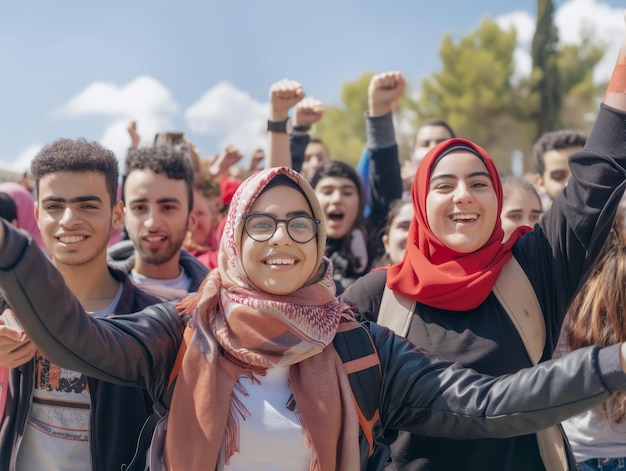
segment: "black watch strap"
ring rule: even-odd
[[[269,132],[282,133],[287,133],[287,124],[289,120],[289,118],[286,119],[282,121],[274,121],[268,120],[267,125],[267,131]]]

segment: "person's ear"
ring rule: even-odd
[[[34,203],[33,212],[34,216],[38,227],[39,227],[39,207],[38,202],[36,202]]]
[[[196,229],[198,224],[197,210],[195,208],[190,212],[188,220],[187,229],[187,230],[193,233]]]
[[[540,173],[537,173],[533,174],[533,182],[536,187],[542,189],[543,191],[544,187],[544,181],[542,176]]]
[[[386,254],[389,255],[389,238],[388,234],[386,234],[381,237],[381,238],[384,248]]]
[[[121,227],[123,223],[124,215],[125,210],[122,201],[117,201],[113,207],[112,216],[112,229],[117,229]]]

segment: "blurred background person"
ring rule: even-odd
[[[507,176],[502,179],[503,197],[503,204],[501,212],[501,220],[504,231],[503,242],[506,242],[517,227],[522,226],[528,226],[533,227],[540,219],[543,212],[541,199],[536,189],[531,182],[523,178],[514,176]]]
[[[0,191],[10,196],[14,202],[17,209],[17,227],[30,233],[37,244],[47,254],[47,249],[43,243],[38,225],[34,215],[34,210],[35,200],[33,194],[21,184],[16,182],[4,182],[0,184]]]

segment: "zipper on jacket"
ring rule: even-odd
[[[17,437],[15,444],[11,451],[10,465],[10,471],[16,471],[16,463],[20,447],[28,426],[28,422],[30,417],[34,395],[34,387],[36,383],[36,377],[37,371],[36,367],[33,367],[31,382],[32,386],[30,389],[27,405],[27,409],[25,417],[25,422],[22,428],[22,434]],[[34,365],[34,359],[30,361],[32,361]]]

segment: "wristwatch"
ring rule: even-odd
[[[312,126],[304,125],[297,125],[293,126],[293,131],[299,132],[303,132],[305,133],[309,131],[311,127]]]
[[[274,121],[268,120],[267,125],[267,131],[277,133],[290,133],[292,129],[292,125],[289,117],[282,121]]]

